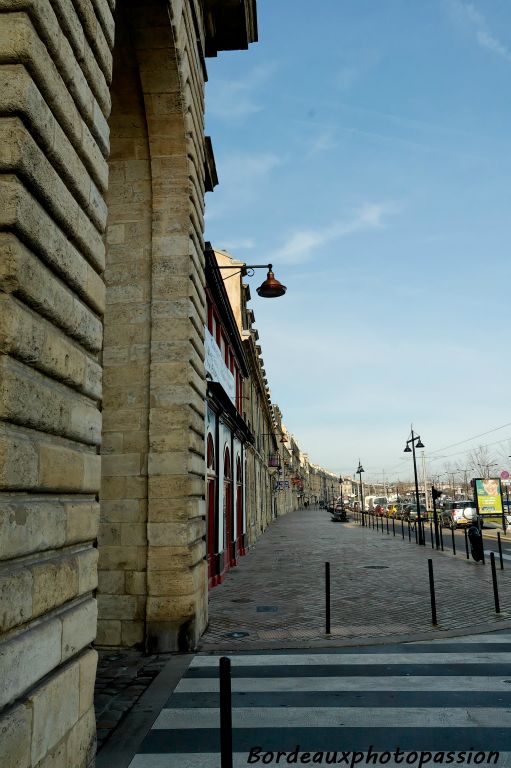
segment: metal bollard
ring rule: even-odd
[[[431,521],[430,522],[430,526],[431,544],[433,550],[434,548],[433,531],[433,525]]]
[[[326,634],[330,634],[331,611],[330,610],[330,562],[325,562],[325,618],[326,628],[325,630]]]
[[[498,544],[500,563],[500,567],[502,571],[504,567],[503,562],[502,543],[501,542],[500,532],[497,532]]]
[[[418,533],[419,524],[417,521],[414,526],[415,538],[416,544],[420,543],[419,542]]]
[[[491,567],[494,596],[495,608],[496,613],[500,613],[500,605],[499,600],[497,579],[494,553],[492,551],[490,554]]]
[[[468,541],[467,530],[465,527],[464,529],[465,544],[466,552],[466,558],[469,559],[470,559],[468,544]]]
[[[231,672],[231,663],[229,657],[221,657],[219,663],[220,689],[220,735],[221,757],[221,768],[233,768],[232,720]]]
[[[441,551],[444,551],[443,538],[443,534],[442,527],[440,527],[440,539]]]
[[[389,531],[389,525],[388,516],[386,519],[386,524],[387,534],[388,536],[390,532]]]
[[[486,564],[484,548],[484,543],[482,529],[480,528],[481,543],[482,551],[482,562],[484,566]]]
[[[401,524],[402,534],[402,538],[404,541],[404,521],[402,517],[401,520]]]
[[[432,623],[435,627],[437,624],[436,603],[435,594],[434,580],[432,559],[428,559],[429,582],[430,588],[431,609],[432,617]]]
[[[393,533],[394,538],[396,534],[395,529],[395,520],[393,517],[392,521]]]
[[[409,540],[411,543],[411,535],[410,520],[408,520],[408,534]]]
[[[453,555],[456,555],[456,551],[455,538],[454,528],[451,528],[452,543],[453,551]]]

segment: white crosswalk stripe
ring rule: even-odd
[[[419,765],[421,752],[436,756],[435,764],[495,764],[502,768],[511,768],[511,632],[467,638],[356,649],[350,648],[319,652],[230,654],[233,698],[233,766],[342,763],[349,767],[355,753],[362,756],[356,764]],[[219,743],[219,655],[196,655],[148,734],[129,768],[220,768]],[[366,762],[368,756],[376,756],[376,762]],[[446,756],[452,751],[456,756],[449,761]],[[385,756],[380,764],[378,755]]]

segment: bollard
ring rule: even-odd
[[[396,534],[395,529],[395,520],[393,517],[392,521],[393,533],[394,538]]]
[[[469,559],[470,559],[469,553],[468,542],[467,530],[465,527],[464,529],[465,544],[466,550],[466,558]]]
[[[437,624],[436,603],[435,594],[434,580],[432,559],[428,559],[429,582],[430,588],[431,607],[432,619],[432,623],[435,627]]]
[[[389,531],[389,523],[388,518],[387,516],[386,521],[387,534],[388,536],[390,532]]]
[[[411,535],[410,520],[408,520],[408,534],[409,540],[411,543]]]
[[[456,551],[455,538],[454,528],[451,528],[452,542],[453,551],[453,555],[456,555]]]
[[[330,634],[330,563],[326,561],[325,566],[325,606],[326,628],[326,634]]]
[[[443,531],[441,526],[440,529],[440,539],[441,551],[444,551],[443,538]]]
[[[220,687],[220,736],[221,758],[221,768],[233,768],[232,720],[231,674],[231,663],[229,658],[225,657],[221,657],[219,663]]]
[[[481,538],[482,556],[482,564],[485,565],[485,560],[484,543],[482,530],[481,528],[479,529]]]
[[[418,532],[419,524],[417,521],[414,526],[415,540],[417,545],[419,543],[420,537],[418,539]]]
[[[404,539],[404,522],[402,517],[401,519],[402,536],[403,541]]]
[[[499,600],[497,580],[494,554],[492,551],[490,554],[491,567],[494,596],[495,608],[496,613],[500,613],[500,605]]]
[[[431,520],[430,522],[430,526],[431,544],[433,550],[434,548],[433,529],[433,524]]]
[[[500,563],[500,567],[502,571],[503,569],[503,560],[502,545],[501,541],[500,532],[497,532],[498,544]]]

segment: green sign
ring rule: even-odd
[[[479,514],[484,515],[502,515],[502,502],[501,483],[499,478],[490,478],[488,479],[475,479],[475,489],[477,506]]]

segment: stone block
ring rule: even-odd
[[[8,293],[15,292],[23,297],[43,315],[53,323],[59,326],[94,353],[101,349],[102,325],[97,316],[90,311],[84,303],[11,233],[3,232],[0,236],[0,287]],[[74,346],[75,354],[78,349]]]
[[[38,453],[37,446],[21,431],[13,429],[0,425],[0,488],[17,490],[37,488],[38,484]]]
[[[145,623],[142,621],[122,621],[122,646],[127,647],[140,646],[144,643],[145,637]]]
[[[94,403],[60,384],[7,356],[0,358],[0,417],[10,422],[21,423],[30,428],[63,436],[92,444],[99,444],[101,439],[101,415]]]
[[[101,618],[98,621],[96,641],[96,646],[121,646],[121,620],[105,620]]]
[[[98,572],[98,591],[102,594],[125,594],[125,571],[114,571],[104,570]]]
[[[129,523],[123,523],[121,526],[121,544],[129,546],[134,545],[143,546],[147,546],[147,527],[145,523],[141,524]]]
[[[205,520],[195,520],[187,522],[164,522],[160,523],[154,522],[148,522],[147,527],[148,543],[152,546],[185,546],[195,541],[205,535]]]
[[[0,656],[0,678],[2,682],[0,689],[0,708],[20,697],[39,680],[60,664],[61,654],[61,637],[62,629],[61,622],[55,618],[25,632],[2,644]],[[31,663],[26,663],[29,658]]]
[[[88,711],[93,705],[94,691],[98,654],[96,651],[91,649],[85,652],[81,657],[79,663],[79,713],[80,717]]]
[[[99,488],[100,456],[89,454],[70,449],[62,445],[42,444],[39,449],[39,485],[41,489],[50,490],[95,492]]]
[[[117,546],[121,544],[121,524],[117,523],[100,523],[98,537],[98,544],[100,548],[104,546]]]
[[[9,559],[43,549],[58,548],[66,542],[66,517],[64,505],[57,500],[40,501],[29,497],[16,499],[5,499],[0,501],[0,560]]]
[[[11,573],[0,576],[0,632],[6,632],[7,630],[26,622],[32,617],[32,574],[28,568],[22,568]]]
[[[103,280],[85,259],[37,201],[26,189],[17,177],[10,175],[3,175],[0,179],[0,223],[4,229],[10,229],[23,240],[28,242],[47,264],[72,288],[80,295],[85,302],[100,314],[104,312],[105,292]]]
[[[136,572],[130,571],[125,573],[125,583],[126,593],[132,595],[146,595],[147,589],[147,576],[145,571]]]
[[[71,599],[78,594],[78,565],[77,558],[64,555],[60,558],[32,566],[33,588],[33,615],[38,616]]]
[[[99,555],[98,568],[101,570],[131,570],[136,571],[145,569],[146,551],[146,547],[130,546],[104,546],[99,548]]]
[[[34,765],[46,755],[71,729],[79,719],[79,661],[74,661],[36,689],[28,698],[33,711],[33,727],[31,757]]]
[[[128,620],[138,618],[137,613],[137,602],[136,597],[129,595],[110,595],[98,594],[98,609],[102,620],[108,619],[113,620]]]
[[[98,550],[95,548],[91,548],[77,554],[78,568],[78,593],[83,594],[96,589],[98,582],[97,564],[98,560]]]
[[[66,516],[66,541],[71,544],[86,541],[90,541],[96,538],[98,532],[100,508],[99,504],[93,500],[77,500],[64,503],[64,507]]]
[[[138,499],[119,499],[110,501],[105,500],[101,502],[101,512],[102,520],[106,523],[139,523],[144,521],[146,517],[146,504]]]
[[[2,764],[6,768],[30,768],[31,762],[32,710],[24,704],[16,707],[4,715],[0,717],[0,744]]]
[[[93,641],[96,636],[97,626],[97,603],[95,599],[89,598],[86,601],[62,614],[62,660],[64,661],[77,653]]]
[[[127,454],[109,455],[103,456],[102,463],[102,469],[104,477],[135,475],[139,475],[141,470],[141,458],[139,453]]]
[[[94,708],[92,705],[82,716],[71,730],[67,738],[67,763],[66,768],[84,768],[92,765],[96,749],[96,724],[95,719]]]

